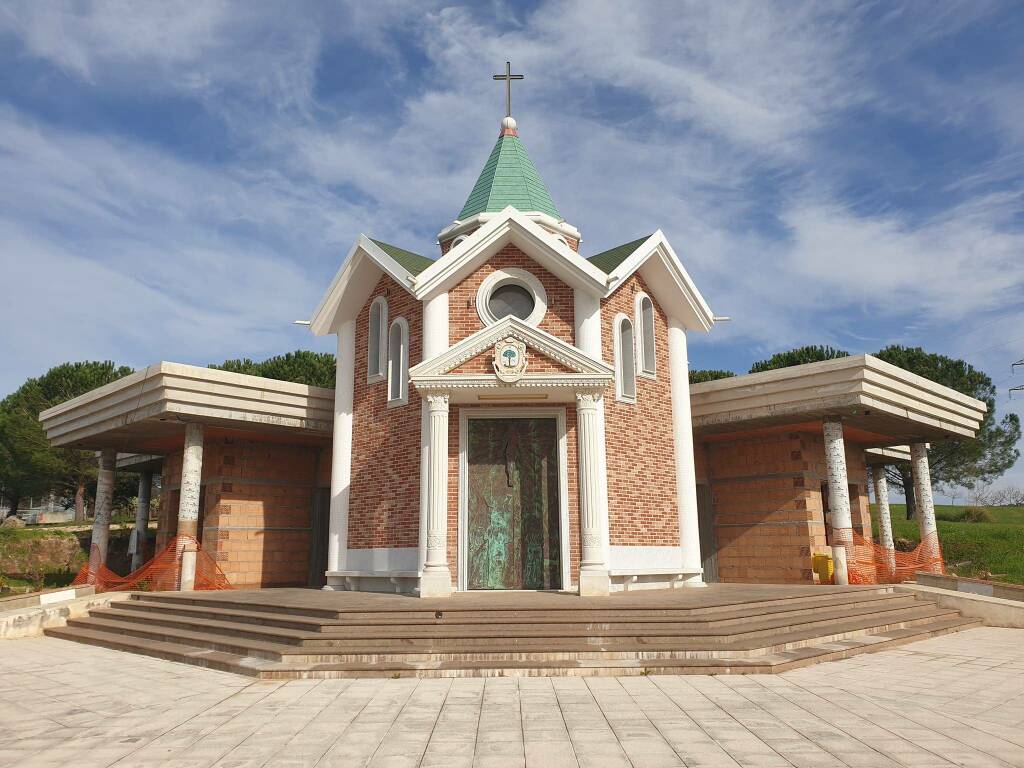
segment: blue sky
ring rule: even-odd
[[[1000,389],[999,411],[1024,409],[1005,395],[1024,375],[1011,376],[1010,363],[1024,356],[1024,6],[1010,2],[654,3],[434,3],[32,2],[6,2],[0,10],[0,269],[7,322],[0,325],[0,394],[65,359],[111,359],[137,367],[162,359],[201,364],[242,356],[261,358],[297,348],[330,349],[291,321],[308,315],[360,231],[432,256],[436,234],[456,216],[495,140],[503,106],[501,86],[490,79],[508,57],[527,80],[516,84],[512,102],[521,136],[562,214],[583,232],[585,255],[663,228],[715,311],[735,319],[693,342],[693,365],[746,371],[752,361],[798,344],[827,343],[860,353],[898,342],[965,358],[991,374]],[[1024,466],[1005,479],[1024,486]]]

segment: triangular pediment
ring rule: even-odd
[[[496,344],[507,339],[512,339],[525,345],[528,357],[524,379],[539,378],[547,376],[582,377],[604,383],[611,380],[613,372],[610,366],[589,356],[574,346],[547,332],[529,325],[518,318],[510,316],[469,336],[434,358],[424,361],[410,369],[410,378],[413,382],[435,380],[439,377],[461,376],[496,376],[488,361],[493,360],[493,350]]]

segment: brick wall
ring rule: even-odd
[[[713,499],[719,575],[723,582],[812,582],[811,555],[831,552],[827,543],[822,488],[827,482],[823,436],[819,432],[776,433],[751,434],[730,440],[705,443],[706,466]],[[871,528],[863,447],[847,442],[846,453],[854,529],[870,537]]]
[[[420,454],[421,397],[410,384],[407,405],[387,407],[387,380],[367,384],[369,306],[377,296],[384,295],[388,301],[388,325],[401,315],[409,324],[409,365],[413,366],[422,360],[422,304],[389,277],[383,275],[357,317],[355,332],[355,378],[353,396],[353,445],[348,537],[348,547],[354,549],[385,547],[418,547],[419,541]]]
[[[637,403],[621,403],[615,399],[614,386],[609,387],[605,397],[606,443],[608,478],[610,545],[679,546],[679,525],[676,498],[674,453],[668,349],[667,317],[652,295],[655,312],[656,379],[637,376]],[[614,318],[621,312],[635,321],[635,295],[640,292],[650,293],[639,275],[634,274],[611,296],[601,301],[602,353],[605,361],[614,364]]]
[[[204,441],[202,481],[201,546],[214,557],[231,584],[236,587],[305,586],[308,579],[308,561],[311,541],[310,518],[314,494],[322,461],[329,461],[329,449],[312,446],[300,446],[208,436]],[[163,550],[176,530],[181,467],[181,451],[164,457],[157,551]]]
[[[484,279],[495,271],[512,267],[523,269],[534,275],[543,286],[547,295],[547,312],[538,327],[571,344],[575,344],[574,311],[573,291],[569,287],[512,244],[497,253],[483,265],[449,291],[450,343],[455,344],[483,327],[475,306],[477,292]]]

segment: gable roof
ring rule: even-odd
[[[589,262],[606,273],[610,273],[652,236],[648,235],[638,239],[612,248],[587,258]]]
[[[523,212],[542,212],[561,220],[560,216],[550,195],[515,131],[504,130],[499,137],[480,175],[458,217],[460,221],[483,212],[499,212],[509,205]]]
[[[432,259],[384,242],[370,238],[370,241],[376,245],[393,259],[407,270],[411,275],[417,275],[433,263]]]

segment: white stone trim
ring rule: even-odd
[[[407,320],[401,316],[394,319],[389,327],[388,334],[387,379],[387,408],[405,406],[408,402],[409,376],[409,348],[410,340],[409,325]],[[393,387],[392,377],[395,373],[392,361],[391,339],[392,331],[396,325],[400,329],[401,353],[398,363],[399,387],[399,397],[392,397]]]
[[[615,393],[618,401],[631,404],[635,404],[637,400],[636,348],[636,330],[632,320],[629,316],[623,313],[618,313],[614,318],[612,327],[613,335]],[[634,368],[633,375],[633,394],[631,395],[625,392],[623,362],[627,353],[633,361]],[[632,348],[627,351],[622,349],[621,330],[623,323],[630,323],[633,340]]]
[[[609,568],[612,572],[625,570],[651,573],[671,571],[682,573],[682,546],[634,546],[612,545],[609,549]]]
[[[402,548],[381,548],[347,549],[347,563],[344,569],[335,570],[359,571],[372,573],[385,574],[389,572],[415,572],[419,570],[418,563],[418,547],[406,547]]]
[[[560,545],[562,590],[572,589],[570,566],[568,500],[567,441],[566,416],[565,408],[535,408],[523,407],[501,408],[482,408],[460,407],[459,440],[457,566],[457,582],[459,591],[467,591],[468,573],[468,442],[469,420],[475,418],[554,418],[556,422],[556,436],[559,461],[559,497]]]
[[[489,302],[492,293],[500,287],[508,284],[520,286],[530,293],[535,306],[528,318],[521,318],[525,324],[536,327],[547,313],[547,294],[540,280],[527,270],[511,267],[493,272],[482,281],[476,296],[476,307],[478,315],[485,326],[493,325],[501,320],[490,311]]]
[[[654,300],[645,292],[638,292],[634,298],[634,335],[636,354],[636,375],[641,378],[656,379],[657,375],[657,363],[656,358],[657,350]],[[651,304],[651,356],[653,360],[653,366],[649,371],[646,367],[646,361],[645,357],[646,343],[642,306],[645,300]]]
[[[388,319],[388,302],[384,295],[375,297],[371,303],[368,313],[367,362],[367,383],[370,384],[386,380],[387,374],[388,346],[388,333],[390,326]],[[373,333],[372,323],[373,311],[376,306],[381,307],[377,331],[378,343],[378,351],[376,368],[374,368],[370,353],[370,343]]]
[[[352,450],[355,332],[355,320],[348,320],[339,328],[337,346],[331,476],[331,492],[329,512],[328,571],[335,571],[347,568],[348,524]]]
[[[674,462],[680,546],[680,565],[689,576],[683,582],[688,586],[703,586],[698,502],[696,492],[696,476],[692,422],[690,404],[688,351],[686,329],[677,318],[669,318],[668,333]]]

